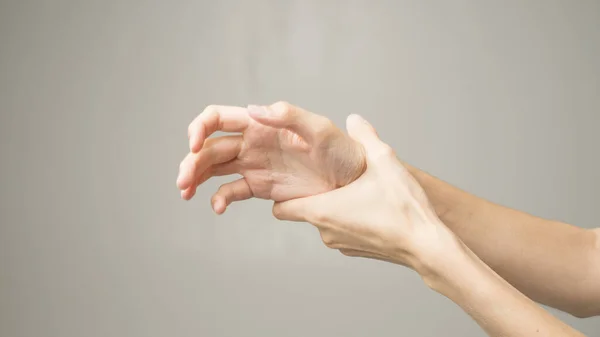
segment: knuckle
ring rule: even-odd
[[[218,142],[219,138],[209,138],[207,139],[206,139],[203,146],[201,150],[201,154],[202,158],[198,157],[197,161],[203,160],[207,160],[209,162],[213,164],[217,162],[218,156],[219,155]]]
[[[325,237],[327,238],[323,238],[322,240],[326,247],[327,246],[329,248],[333,248],[334,243],[335,242],[330,239],[331,238]]]
[[[323,211],[317,210],[313,210],[313,211],[309,213],[309,222],[315,225],[322,225],[326,224],[328,220],[328,216]]]
[[[219,121],[219,107],[216,105],[210,105],[205,108],[205,109],[202,114],[202,118],[201,118],[204,123],[209,122],[209,123],[215,120],[216,119],[218,123]]]
[[[332,235],[329,235],[331,234],[321,232],[321,238],[323,243],[329,248],[334,248],[336,243],[336,242]]]
[[[390,146],[386,144],[383,144],[381,150],[383,156],[387,156],[387,157],[396,155],[394,149]]]
[[[213,104],[206,106],[202,113],[204,115],[208,115],[213,114],[217,112],[217,105],[211,105]]]
[[[279,100],[281,101],[278,101],[273,104],[273,108],[277,108],[283,110],[290,110],[292,106],[289,102],[283,100]]]
[[[346,256],[356,256],[355,252],[351,250],[344,249],[340,249],[341,254],[345,255]]]
[[[219,154],[217,150],[214,149],[216,148],[209,146],[208,145],[205,149],[205,153],[206,157],[210,162],[210,163],[214,163],[216,162],[218,158],[218,154]]]
[[[319,138],[327,138],[327,136],[333,133],[336,128],[335,124],[330,120],[329,119],[324,117],[320,117],[318,122],[315,126],[315,135]]]
[[[240,195],[238,190],[232,186],[231,186],[225,191],[224,196],[225,196],[227,200],[238,200]]]
[[[289,103],[285,101],[278,101],[271,106],[271,109],[276,112],[279,116],[286,117],[291,117],[293,113],[294,109],[294,107]]]
[[[217,191],[216,194],[224,196],[228,194],[228,192],[229,194],[231,189],[229,185],[225,184],[224,184],[220,186]]]
[[[395,153],[394,149],[390,146],[386,144],[382,144],[374,153],[373,156],[375,159],[384,160],[395,158]]]
[[[204,109],[200,114],[198,118],[197,118],[188,125],[188,136],[190,136],[195,133],[198,132],[201,127],[202,127],[203,121],[210,117],[211,115],[218,114],[218,109],[216,105],[209,105],[204,108]]]

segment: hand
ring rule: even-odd
[[[346,255],[373,258],[408,266],[421,272],[433,266],[430,264],[460,245],[450,230],[445,227],[435,214],[423,190],[398,160],[393,150],[379,139],[373,127],[357,115],[351,115],[347,121],[349,135],[362,144],[366,152],[367,169],[362,176],[348,185],[323,194],[281,202],[275,202],[273,212],[277,219],[295,221],[306,221],[316,226],[319,230],[323,241],[328,247],[339,250]]]
[[[194,196],[197,186],[214,176],[241,174],[241,179],[222,185],[212,198],[213,209],[220,215],[230,203],[254,197],[282,201],[319,194],[350,183],[363,173],[365,168],[364,153],[361,145],[353,140],[326,118],[282,102],[267,107],[251,106],[247,108],[223,106],[208,106],[190,125],[188,131],[190,152],[181,163],[177,184],[184,199],[189,200]],[[216,131],[235,132],[242,134],[207,138]]]

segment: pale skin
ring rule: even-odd
[[[325,244],[347,255],[378,259],[406,266],[418,272],[428,286],[457,303],[491,336],[582,336],[578,332],[556,319],[531,300],[546,304],[582,317],[600,314],[600,250],[597,232],[538,218],[491,203],[471,195],[398,160],[391,148],[381,141],[372,127],[359,116],[348,117],[348,136],[327,119],[286,103],[277,103],[268,107],[249,108],[214,106],[208,108],[189,126],[190,153],[182,163],[177,183],[184,199],[192,199],[198,186],[214,175],[241,174],[244,178],[222,186],[211,199],[214,211],[221,215],[232,202],[255,197],[274,200],[273,214],[281,220],[310,222],[317,227]],[[208,138],[216,130],[241,133],[235,136]]]

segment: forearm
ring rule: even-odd
[[[491,203],[452,186],[415,168],[407,165],[412,174],[424,189],[440,218],[473,252],[502,277],[526,295],[536,301],[565,311],[580,317],[600,314],[600,249],[598,245],[598,236],[596,232],[554,221],[547,220]]]
[[[557,319],[518,291],[487,266],[464,245],[462,250],[454,254],[446,254],[435,269],[426,273],[425,282],[434,290],[447,297],[457,304],[467,313],[491,336],[513,337],[522,336],[583,336],[582,334]]]

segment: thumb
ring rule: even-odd
[[[352,114],[347,117],[346,125],[349,136],[355,140],[363,145],[367,151],[371,151],[380,147],[382,143],[376,131],[372,125],[359,115],[355,114]]]

